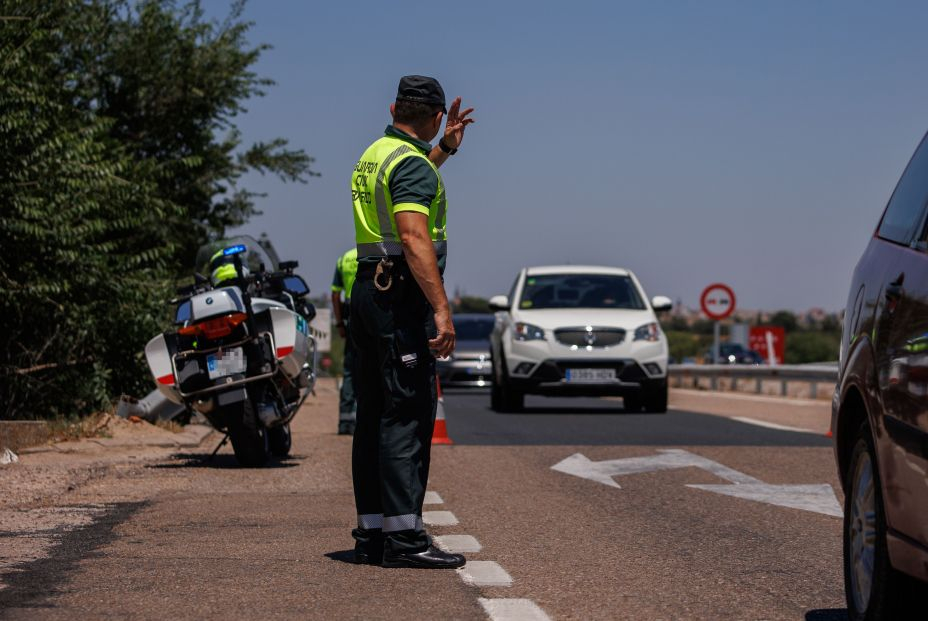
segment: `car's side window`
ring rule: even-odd
[[[878,236],[883,239],[905,245],[910,244],[919,232],[919,227],[923,222],[923,216],[928,198],[928,140],[924,139],[910,161],[893,194],[886,209],[878,230]]]

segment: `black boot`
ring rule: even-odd
[[[418,552],[384,553],[382,563],[383,567],[429,568],[434,569],[452,569],[464,566],[467,561],[463,555],[444,552],[431,544],[425,551]]]

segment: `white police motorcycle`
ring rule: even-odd
[[[316,311],[306,298],[309,290],[303,278],[293,273],[297,262],[280,262],[253,238],[241,237],[224,242],[215,253],[216,244],[201,248],[197,261],[201,268],[218,259],[233,267],[235,276],[215,285],[197,272],[194,285],[180,289],[176,298],[175,329],[151,339],[144,351],[159,391],[170,401],[185,406],[188,417],[196,411],[231,440],[237,461],[244,466],[264,465],[270,456],[287,457],[291,448],[290,423],[315,384],[316,344],[308,325]]]

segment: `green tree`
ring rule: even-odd
[[[476,296],[465,296],[458,297],[453,304],[453,313],[491,313],[488,300],[484,298]]]
[[[109,135],[137,160],[153,162],[159,196],[180,206],[183,210],[165,219],[151,233],[175,245],[175,265],[184,272],[192,266],[197,248],[211,237],[223,237],[227,228],[241,225],[258,212],[256,201],[261,195],[241,185],[241,177],[249,171],[275,175],[286,181],[304,182],[315,174],[311,169],[312,159],[303,150],[289,148],[286,138],[274,138],[245,145],[233,121],[246,110],[245,101],[262,96],[273,81],[259,76],[251,69],[269,45],[250,45],[246,37],[253,23],[241,20],[245,1],[234,1],[224,22],[207,19],[198,0],[180,4],[171,0],[144,0],[135,5],[125,0],[86,0],[72,9],[59,53],[58,74],[62,97],[87,116],[109,119]]]
[[[54,70],[68,14],[78,3],[61,1],[44,7],[32,2],[3,2],[0,14],[28,19],[4,19],[0,56],[0,176],[0,310],[6,328],[0,332],[0,415],[5,418],[25,418],[77,414],[100,408],[119,390],[141,390],[145,374],[141,351],[146,340],[159,331],[165,315],[163,302],[170,282],[167,259],[174,248],[144,235],[162,219],[178,216],[180,209],[157,196],[156,172],[150,162],[135,159],[108,139],[112,123],[79,115],[61,101],[59,84],[48,78],[50,69]]]
[[[798,326],[798,322],[795,314],[789,311],[782,310],[775,312],[768,323],[770,325],[783,327],[788,333],[796,330]]]

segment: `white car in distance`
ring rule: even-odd
[[[635,275],[628,270],[611,267],[563,265],[525,268],[518,275],[509,296],[494,296],[489,303],[497,315],[491,339],[493,374],[491,405],[495,411],[510,412],[523,410],[525,394],[555,396],[622,396],[626,411],[664,413],[667,408],[668,345],[655,313],[671,309],[672,303],[668,297],[658,296],[649,301]]]

